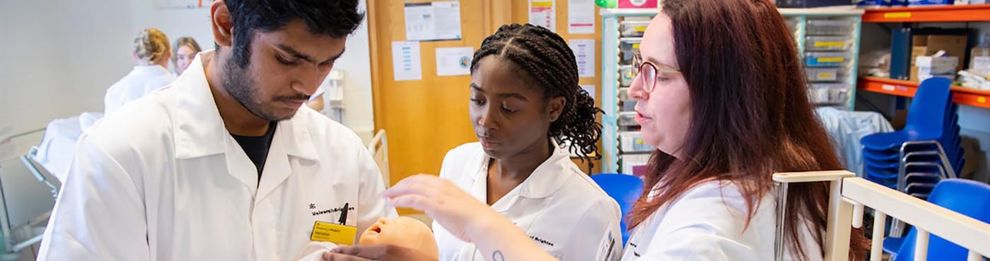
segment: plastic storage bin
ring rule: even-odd
[[[621,162],[622,168],[622,173],[631,174],[636,174],[633,169],[641,168],[649,163],[650,154],[626,154],[618,156]]]
[[[619,65],[633,65],[633,50],[639,49],[639,43],[637,43],[622,41],[624,42],[620,42],[620,54]]]
[[[837,105],[846,103],[849,97],[849,85],[844,83],[832,83],[828,84],[812,84],[808,87],[810,88],[809,93],[812,103],[817,104]]]
[[[622,151],[626,153],[633,152],[650,152],[654,149],[647,144],[643,139],[640,132],[636,131],[634,132],[620,132],[618,133],[620,140],[620,147]]]
[[[620,87],[627,87],[631,86],[632,82],[635,77],[635,73],[633,71],[633,66],[631,65],[623,65],[619,67],[619,71]]]
[[[637,122],[635,120],[636,112],[620,112],[618,115],[618,125],[621,126],[639,126]]]
[[[635,106],[637,102],[634,100],[620,100],[620,112],[635,112]]]
[[[830,19],[809,19],[806,23],[806,34],[809,35],[848,35],[854,30],[854,25],[852,20],[840,19],[828,20]]]
[[[846,65],[851,59],[851,55],[845,52],[807,52],[805,56],[805,65],[808,67],[837,67]]]
[[[635,108],[636,101],[631,98],[628,94],[628,88],[619,88],[618,95],[619,108],[620,112],[634,112]]]
[[[806,68],[805,70],[808,82],[833,82],[845,79],[844,76],[844,70],[841,68]]]
[[[847,50],[851,47],[853,43],[851,38],[847,36],[807,36],[806,39],[806,43],[805,48],[810,51],[843,51]]]
[[[620,33],[621,37],[642,37],[644,33],[649,22],[647,21],[625,21],[620,23]]]

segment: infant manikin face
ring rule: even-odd
[[[374,224],[364,231],[360,238],[358,243],[362,245],[371,244],[389,244],[418,250],[431,257],[438,258],[438,252],[434,237],[431,229],[423,223],[417,220],[407,217],[398,217],[390,219],[381,218]]]

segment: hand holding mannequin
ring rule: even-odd
[[[398,207],[408,207],[423,211],[459,239],[476,244],[487,260],[501,261],[508,260],[556,260],[532,242],[524,232],[508,220],[449,181],[441,179],[433,175],[416,175],[401,181],[385,193],[391,203]],[[437,260],[424,258],[421,253],[412,249],[391,245],[378,245],[341,246],[324,255],[324,260]]]
[[[357,246],[340,246],[324,252],[322,260],[438,260],[438,249],[431,229],[420,221],[407,217],[399,217],[390,219],[382,218],[362,233]]]
[[[390,189],[386,190],[385,195],[394,206],[411,208],[423,211],[452,234],[462,240],[473,243],[477,246],[486,260],[556,260],[539,247],[519,228],[507,219],[451,182],[432,175],[416,175],[404,179]]]
[[[381,218],[364,232],[359,240],[359,245],[367,245],[388,244],[418,250],[435,260],[438,256],[438,251],[435,239],[431,229],[422,222],[412,218],[406,217],[397,217],[390,219]]]

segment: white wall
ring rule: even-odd
[[[374,129],[370,50],[370,44],[367,17],[367,12],[364,21],[348,40],[345,54],[339,59],[334,68],[344,71],[344,100],[345,112],[343,123],[365,138],[370,139]],[[361,9],[366,10],[366,0],[361,0]]]
[[[102,99],[106,88],[128,72],[134,63],[131,56],[133,38],[142,28],[153,27],[161,29],[172,40],[181,36],[193,36],[205,50],[213,48],[208,9],[163,9],[153,0],[132,1],[128,0],[84,1],[60,0],[43,0],[39,1],[0,1],[0,57],[0,136],[4,136],[5,132],[14,133],[43,127],[52,119],[77,115],[86,111],[103,111]],[[345,71],[345,112],[344,123],[359,132],[370,132],[373,127],[368,33],[366,21],[347,43],[347,52],[334,67]]]

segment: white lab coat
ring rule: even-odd
[[[176,77],[172,72],[159,65],[137,65],[128,74],[107,89],[104,100],[105,107],[104,114],[107,115],[129,102],[137,99],[174,81]]]
[[[491,206],[496,211],[505,216],[522,229],[543,249],[561,260],[616,260],[621,250],[621,235],[619,229],[620,213],[618,205],[570,160],[568,152],[558,147],[548,159],[535,169],[527,179]],[[440,174],[441,178],[449,179],[478,199],[484,202],[487,198],[487,169],[490,158],[483,150],[479,143],[469,143],[451,150],[445,157]],[[438,246],[440,260],[485,260],[474,245],[459,240],[435,222],[433,226]]]
[[[761,199],[752,219],[744,230],[748,209],[738,187],[728,182],[710,181],[699,184],[685,192],[680,198],[660,208],[634,229],[624,250],[622,261],[644,260],[774,260],[774,242],[776,225],[775,216],[775,197],[770,193]],[[807,227],[801,231],[804,253],[809,253],[807,260],[822,260],[821,251]],[[784,255],[784,260],[795,260],[791,248]]]
[[[382,216],[391,217],[397,215],[381,195],[385,187],[373,160],[354,132],[304,106],[290,119],[278,122],[260,181],[255,167],[224,126],[205,77],[202,62],[214,53],[205,52],[198,55],[190,67],[175,83],[127,105],[97,123],[80,138],[75,159],[57,202],[42,243],[39,260],[287,260],[297,255],[309,242],[314,222],[318,220],[336,223],[347,205],[346,224],[363,231]]]

